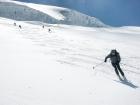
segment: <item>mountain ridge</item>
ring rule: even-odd
[[[0,16],[3,17],[12,19],[16,20],[25,21],[39,21],[47,23],[56,24],[61,24],[76,25],[80,26],[97,27],[104,27],[108,25],[106,25],[98,19],[94,17],[91,17],[87,15],[81,13],[74,10],[69,9],[55,6],[45,5],[30,3],[21,2],[17,1],[8,0],[4,2],[3,0],[0,0]]]

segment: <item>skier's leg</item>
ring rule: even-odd
[[[119,63],[117,63],[117,67],[122,76],[123,76],[124,80],[127,80],[125,76],[123,71],[122,70]]]
[[[119,71],[124,78],[124,73],[121,68],[119,63],[116,64],[116,65]]]
[[[117,67],[115,63],[112,63],[112,65],[114,68],[117,75],[119,75],[119,73],[117,69]]]
[[[122,80],[117,69],[117,65],[114,63],[112,63],[112,65],[114,68],[117,75],[120,81],[121,80]]]

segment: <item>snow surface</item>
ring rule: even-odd
[[[6,18],[0,18],[0,65],[0,105],[139,105],[140,103],[140,54],[140,27],[127,26],[118,28],[109,27],[103,28],[105,25],[97,19],[69,9],[59,7],[27,3],[20,2],[9,0],[0,0],[0,16]],[[109,61],[106,63],[103,62],[105,57],[110,51],[112,49],[116,49],[120,52],[122,59],[121,66],[129,82],[120,82],[117,77]],[[46,27],[42,28],[42,23]],[[98,26],[93,28],[89,26]],[[13,23],[17,23],[15,27]],[[17,26],[21,25],[21,29]],[[47,31],[51,28],[51,32]],[[14,13],[16,10],[16,16]],[[89,27],[81,27],[83,26],[87,26]],[[96,28],[99,26],[102,28]],[[103,65],[97,65],[101,63]],[[94,65],[95,69],[92,69]],[[16,20],[9,20],[14,19]]]
[[[102,22],[94,17],[91,17],[76,11],[65,8],[53,6],[45,5],[30,3],[21,2],[9,0],[3,1],[4,0],[0,0],[0,17],[3,17],[16,20],[27,21],[37,21],[54,24],[61,24],[76,25],[81,26],[98,27],[105,27],[108,25],[106,25]]]
[[[44,30],[39,22],[30,22],[15,21],[8,19],[0,18],[0,62],[0,105],[139,105],[140,103],[140,54],[139,56],[140,50],[140,28],[138,27],[105,28],[90,28],[77,26],[65,25],[58,25],[46,24]],[[120,83],[110,63],[104,63],[93,70],[92,67],[104,61],[104,57],[115,47],[120,53],[122,57],[122,63],[126,65],[121,65],[121,66],[125,73],[129,83]],[[20,29],[12,24],[15,22],[23,27]],[[50,27],[51,32],[47,32]]]

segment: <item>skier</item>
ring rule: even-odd
[[[16,26],[16,23],[14,21],[14,26]]]
[[[20,30],[22,28],[20,24],[19,26]]]
[[[50,34],[52,32],[50,28],[49,27],[48,31]]]
[[[104,62],[107,62],[107,59],[110,58],[111,59],[111,63],[114,68],[116,73],[120,80],[122,80],[119,74],[119,71],[124,79],[125,81],[126,79],[126,78],[124,74],[124,73],[120,67],[120,64],[119,64],[121,60],[120,55],[117,51],[118,50],[113,49],[115,50],[111,50],[110,54],[106,57]]]

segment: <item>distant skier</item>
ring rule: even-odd
[[[14,26],[16,26],[16,23],[14,21]]]
[[[43,24],[42,28],[46,27],[44,26]]]
[[[20,30],[22,28],[20,24],[19,26]]]
[[[50,34],[52,32],[50,28],[49,27],[48,31]]]
[[[124,73],[120,67],[120,63],[121,59],[120,54],[116,51],[118,50],[111,50],[110,54],[106,57],[104,62],[107,62],[107,59],[110,58],[111,60],[112,65],[114,68],[116,73],[120,80],[122,80],[119,74],[119,72],[120,72],[124,79],[125,81],[126,79],[126,78],[124,74]]]

